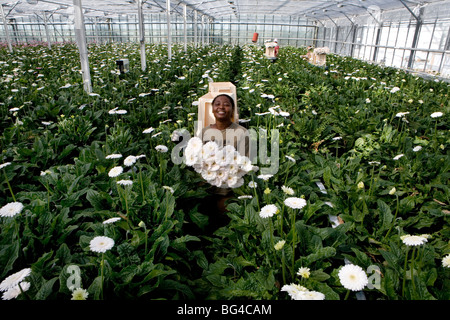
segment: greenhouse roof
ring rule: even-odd
[[[267,15],[296,17],[321,21],[322,20],[342,18],[350,20],[361,15],[371,14],[375,18],[377,14],[395,10],[400,10],[413,18],[422,8],[432,4],[435,9],[431,13],[438,18],[440,9],[450,7],[450,0],[428,0],[424,1],[410,0],[275,0],[170,0],[170,13],[183,15],[185,4],[187,16],[192,16],[194,11],[215,20],[225,17],[235,18],[241,21],[250,15]],[[46,12],[54,14],[60,14],[70,17],[73,13],[73,0],[1,0],[5,14],[9,18],[13,18],[39,14]],[[115,17],[122,15],[137,14],[139,0],[98,0],[92,1],[82,0],[85,17]],[[142,0],[144,14],[164,13],[167,9],[167,0]],[[426,16],[430,17],[429,11]]]

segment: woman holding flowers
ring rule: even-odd
[[[235,104],[233,99],[230,95],[224,94],[219,94],[212,100],[212,112],[216,122],[207,127],[202,130],[202,140],[204,144],[213,141],[225,152],[220,157],[216,154],[216,162],[230,163],[230,172],[234,169],[232,163],[237,151],[241,155],[248,157],[249,153],[249,134],[247,129],[233,121],[234,117]],[[212,186],[210,190],[211,196],[211,204],[205,203],[208,210],[212,207],[217,215],[212,221],[218,224],[223,223],[227,217],[224,214],[226,210],[225,201],[232,197],[232,190],[228,187]],[[227,175],[229,172],[223,172],[222,174]]]

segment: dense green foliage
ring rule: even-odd
[[[441,261],[449,252],[449,170],[448,83],[426,80],[393,68],[387,68],[329,54],[326,69],[312,65],[301,58],[304,48],[283,47],[275,64],[263,57],[263,49],[255,46],[216,46],[173,48],[173,58],[168,62],[164,45],[147,45],[147,71],[141,72],[138,46],[127,44],[89,45],[93,93],[83,91],[77,48],[70,44],[52,47],[17,47],[13,54],[1,50],[0,127],[1,163],[12,162],[2,168],[0,207],[16,200],[25,206],[18,216],[0,218],[0,280],[24,268],[31,268],[30,289],[17,299],[70,299],[68,266],[75,265],[81,269],[81,286],[89,291],[89,299],[289,299],[281,289],[284,284],[295,283],[323,293],[327,299],[343,299],[348,291],[339,283],[338,271],[347,261],[364,268],[376,285],[363,290],[367,299],[450,299],[449,269]],[[196,101],[208,91],[208,78],[215,82],[230,81],[236,85],[241,119],[247,128],[266,129],[270,138],[274,128],[280,132],[280,166],[277,174],[266,181],[257,178],[258,173],[246,176],[244,186],[234,190],[236,197],[228,202],[229,223],[212,233],[204,232],[212,218],[200,206],[209,192],[201,177],[191,168],[171,162],[171,150],[179,143],[171,137],[176,129],[185,128],[193,134],[197,111]],[[88,242],[96,236],[108,236],[115,240],[115,246],[103,255],[90,251]],[[282,186],[288,186],[308,203],[302,210],[285,207]],[[405,234],[430,236],[425,244],[415,247],[405,246],[400,237]],[[260,218],[259,209],[267,204],[276,204],[280,211],[272,218]],[[126,57],[130,60],[130,73],[118,74],[114,61]],[[125,166],[122,161],[129,155],[146,155],[131,166]],[[123,166],[124,172],[117,178],[108,177],[108,171],[115,166]],[[295,273],[301,267],[311,268],[310,278],[302,278]],[[117,179],[131,179],[132,186],[117,185]],[[167,145],[169,152],[161,153],[154,150],[157,145]],[[287,241],[282,250],[274,250],[274,244],[281,240]],[[101,223],[111,217],[121,217],[120,221],[110,224]],[[109,154],[121,154],[124,158],[106,159]],[[254,190],[247,185],[252,179],[259,185]],[[340,225],[334,225],[329,217],[339,217]],[[109,110],[126,110],[125,114],[111,114]],[[327,192],[321,192],[317,182],[322,182]],[[100,264],[104,261],[103,289]],[[155,129],[150,135],[142,132],[151,127]],[[430,117],[434,112],[443,112],[441,117]],[[237,197],[251,194],[251,200]],[[290,116],[276,114],[281,110]]]

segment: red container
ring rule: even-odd
[[[253,35],[252,42],[255,43],[257,42],[258,38],[258,36],[259,34],[255,32]]]

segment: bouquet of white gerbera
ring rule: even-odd
[[[210,141],[203,145],[202,140],[197,137],[193,137],[188,142],[185,151],[185,164],[192,167],[198,173],[209,183],[214,186],[222,188],[237,188],[243,185],[244,181],[243,176],[254,169],[249,158],[240,154],[233,146],[228,145],[220,149],[217,143]]]

